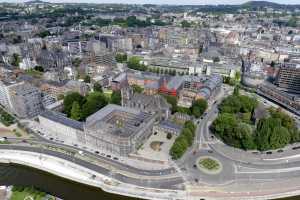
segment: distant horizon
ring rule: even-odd
[[[186,0],[184,4],[181,3],[184,1],[176,0],[163,0],[165,1],[159,0],[126,0],[128,1],[120,0],[100,0],[102,1],[96,0],[41,0],[45,2],[56,3],[85,3],[106,4],[145,4],[166,5],[239,5],[250,1],[248,0]],[[300,4],[299,0],[273,0],[269,1],[266,2],[268,2],[281,4],[288,5],[298,5]],[[31,0],[0,0],[0,3],[23,3]]]

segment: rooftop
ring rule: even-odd
[[[76,129],[83,131],[83,122],[76,121],[66,117],[66,116],[61,113],[48,110],[39,115],[41,116],[48,119],[62,124],[73,128]]]
[[[120,137],[129,137],[133,135],[139,131],[143,126],[144,122],[147,122],[152,116],[151,114],[135,109],[120,106],[112,104],[109,104],[94,114],[87,118],[86,123],[86,128],[91,131],[105,129],[105,132],[109,134],[116,135]]]

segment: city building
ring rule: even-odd
[[[86,143],[94,148],[106,151],[116,155],[125,156],[133,152],[150,136],[152,132],[152,128],[157,116],[156,114],[152,114],[136,109],[126,107],[122,107],[117,105],[109,104],[94,114],[87,118],[86,122],[84,126],[84,130],[86,135]]]
[[[157,119],[158,115],[145,112],[138,109],[109,104],[87,118],[85,122],[79,122],[68,118],[61,113],[48,110],[39,115],[39,121],[40,125],[51,133],[49,136],[59,140],[66,141],[73,144],[80,144],[97,151],[103,151],[114,155],[127,156],[137,150],[138,147],[151,135],[154,123]]]
[[[27,83],[23,82],[6,82],[2,81],[0,85],[0,103],[9,110],[21,118],[31,118],[36,116],[42,112],[44,108],[43,104],[42,95],[41,91],[37,88]]]
[[[300,66],[286,64],[285,66],[280,67],[278,78],[277,82],[279,87],[287,91],[296,93],[300,93]]]
[[[155,95],[151,95],[136,93],[134,93],[132,88],[130,87],[126,87],[128,88],[124,88],[121,90],[122,100],[122,106],[128,107],[145,111],[146,112],[154,114],[158,114],[162,119],[168,119],[170,115],[170,109],[171,107],[167,102],[162,96],[157,94]]]
[[[300,98],[299,96],[290,94],[279,89],[275,85],[269,84],[263,84],[259,86],[258,85],[257,93],[281,105],[289,110],[294,113],[295,113],[300,116]]]

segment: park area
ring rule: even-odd
[[[255,98],[239,94],[239,88],[236,87],[233,94],[224,99],[219,108],[219,114],[210,127],[212,132],[226,144],[238,148],[246,150],[255,150],[264,151],[283,148],[289,144],[295,143],[300,141],[300,131],[296,125],[295,120],[281,109],[276,109],[271,107],[267,107],[263,104],[258,102]]]

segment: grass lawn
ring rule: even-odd
[[[214,171],[219,169],[220,168],[220,164],[215,160],[210,158],[204,158],[206,159],[201,159],[199,162],[200,166],[201,166],[206,169],[209,170]]]
[[[12,192],[13,192],[11,197],[10,200],[42,200],[46,195],[46,193],[39,191],[32,187],[28,187],[14,186],[12,190]]]

